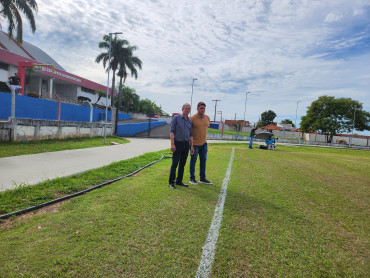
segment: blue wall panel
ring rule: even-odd
[[[117,135],[122,136],[132,135],[149,129],[149,123],[134,123],[130,124],[119,124],[117,127]],[[158,121],[156,122],[151,122],[151,128],[153,128],[161,125],[166,124],[166,121]]]
[[[11,94],[7,93],[0,92],[0,119],[7,119],[10,117],[11,113]]]
[[[210,128],[215,129],[219,129],[219,124],[217,123],[210,123]]]
[[[46,120],[57,120],[58,106],[58,102],[54,101],[17,95],[15,97],[16,102],[15,111],[15,116],[19,118],[41,119]],[[65,103],[61,103],[61,121],[75,121],[90,122],[90,107],[85,107],[83,106]],[[9,93],[0,92],[0,119],[8,119],[11,114],[11,94]],[[102,121],[105,119],[105,110],[101,109],[93,108],[93,122]],[[121,113],[119,113],[119,119],[130,119],[132,115]],[[108,121],[111,121],[111,111],[108,111]]]

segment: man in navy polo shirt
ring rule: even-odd
[[[170,134],[171,146],[171,150],[173,153],[172,162],[169,179],[169,186],[171,189],[175,189],[175,177],[176,179],[176,185],[187,187],[188,185],[183,183],[183,179],[184,169],[187,159],[189,151],[189,146],[192,155],[194,152],[193,141],[192,126],[192,122],[188,115],[189,115],[191,107],[189,103],[185,103],[182,107],[182,114],[174,116],[171,123]],[[176,170],[178,166],[177,179],[176,176]]]

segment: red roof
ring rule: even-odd
[[[270,125],[265,126],[260,129],[271,130],[278,130],[283,131],[283,129],[279,127],[275,126],[277,125],[270,124]]]

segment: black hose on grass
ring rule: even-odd
[[[60,202],[64,200],[72,198],[86,193],[104,186],[115,182],[127,177],[129,177],[152,165],[160,161],[164,158],[169,158],[164,156],[162,153],[162,157],[158,160],[152,162],[144,166],[133,172],[121,177],[103,183],[79,192],[56,199],[34,206],[24,209],[6,214],[2,215],[0,215],[0,219],[6,219],[14,215],[18,215],[31,211],[50,205],[56,203]]]

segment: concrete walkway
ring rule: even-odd
[[[129,137],[130,143],[119,145],[112,145],[101,147],[53,152],[19,156],[0,158],[0,191],[4,191],[8,189],[13,189],[20,185],[33,185],[43,181],[68,176],[108,165],[113,162],[129,159],[146,153],[169,149],[170,145],[170,139],[149,138],[137,138]],[[206,140],[210,143],[235,143],[237,142],[230,140]],[[248,144],[248,141],[238,141],[237,143],[241,143]]]
[[[59,177],[63,177],[108,165],[113,162],[124,160],[138,156],[148,152],[153,152],[171,148],[169,139],[156,139],[134,138],[129,138],[130,143],[119,145],[113,145],[93,148],[61,151],[10,157],[0,158],[0,191],[4,191],[7,189],[14,189],[19,185],[26,184],[33,185],[46,180]]]

